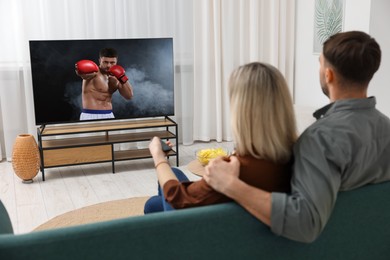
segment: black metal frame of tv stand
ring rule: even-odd
[[[177,145],[167,155],[168,158],[172,156],[176,156],[176,166],[179,166],[178,125],[169,116],[156,118],[135,120],[120,120],[77,124],[55,125],[42,125],[37,129],[38,145],[40,156],[42,179],[45,182],[45,168],[49,168],[108,162],[112,162],[112,172],[115,173],[115,162],[119,161],[152,158],[148,149],[134,149],[114,151],[114,144],[142,142],[149,141],[153,136],[157,136],[164,140],[174,139]],[[165,128],[165,130],[160,130],[137,132],[127,132],[132,130],[147,129],[152,129],[154,128],[160,129]],[[101,135],[87,135],[93,133],[106,133]],[[174,127],[174,133],[170,130]],[[61,137],[54,139],[51,137]],[[77,135],[71,137],[68,135]]]

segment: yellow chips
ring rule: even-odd
[[[197,152],[197,157],[199,161],[202,165],[207,165],[211,159],[213,159],[220,156],[226,156],[227,154],[227,153],[224,149],[220,148],[216,148],[214,149],[204,149]]]

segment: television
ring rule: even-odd
[[[123,68],[133,91],[133,97],[129,100],[125,98],[117,91],[110,93],[112,112],[115,118],[91,119],[92,121],[170,116],[174,115],[174,81],[173,38],[136,38],[134,39],[101,39],[79,40],[29,40],[34,108],[36,125],[86,122],[80,119],[80,115],[84,108],[82,100],[85,91],[82,91],[83,78],[76,74],[75,65],[79,60],[87,60],[92,61],[99,66],[99,51],[105,48],[112,48],[118,53],[117,64]]]

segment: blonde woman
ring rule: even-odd
[[[236,148],[235,155],[240,162],[240,179],[253,186],[269,191],[290,192],[290,187],[292,152],[292,147],[297,138],[293,104],[286,81],[280,72],[274,67],[268,64],[257,62],[241,66],[232,72],[229,82],[229,90],[232,131]],[[213,204],[231,201],[231,199],[222,194],[215,191],[202,179],[195,182],[190,182],[181,171],[175,168],[171,168],[166,160],[166,156],[162,150],[159,138],[155,137],[150,143],[149,148],[154,160],[160,188],[159,194],[148,200],[145,206],[145,214],[158,211],[191,207]]]

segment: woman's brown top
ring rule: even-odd
[[[237,156],[240,162],[240,173],[239,178],[246,183],[252,186],[271,192],[290,192],[291,167],[291,163],[281,164],[274,163],[263,159],[257,159],[251,156],[247,156],[243,157]],[[171,180],[165,183],[163,190],[166,201],[175,209],[183,208],[200,206],[221,203],[231,201],[231,199],[224,195],[212,189],[203,178],[201,180],[193,182],[184,182],[182,183],[176,180]]]

